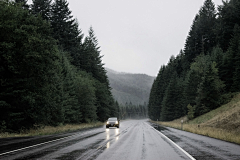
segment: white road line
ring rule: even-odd
[[[148,125],[158,132],[159,134],[168,140],[173,144],[179,149],[183,152],[192,160],[197,160],[193,157],[183,149],[179,146],[166,136],[164,134],[157,130],[155,128],[148,124]]]
[[[11,151],[0,154],[0,156],[11,153],[19,151],[30,148],[38,146],[49,143],[56,141],[57,141],[68,138],[69,137],[64,137],[59,139],[58,139],[50,141],[49,141],[42,143],[30,146],[26,147]]]
[[[7,152],[3,153],[0,154],[0,156],[15,152],[20,151],[22,150],[31,148],[45,144],[51,143],[54,142],[65,139],[76,136],[76,135],[80,135],[79,134],[76,134],[66,137],[61,138],[49,141],[34,145],[22,148]]]

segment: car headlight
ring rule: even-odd
[[[115,124],[118,124],[118,121],[116,121]]]
[[[109,122],[106,123],[109,124]]]

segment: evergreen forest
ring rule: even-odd
[[[112,94],[115,100],[122,106],[126,104],[126,103],[130,104],[131,103],[136,106],[141,105],[143,105],[149,101],[150,90],[152,85],[155,78],[156,77],[149,76],[145,74],[137,74],[127,73],[117,72],[108,68],[106,68],[107,72],[107,74],[110,84],[111,89],[112,87]]]
[[[184,47],[177,56],[171,56],[168,63],[166,65],[162,65],[151,89],[148,107],[148,112],[149,118],[153,120],[170,121],[187,115],[189,120],[199,116],[217,108],[228,101],[235,93],[240,92],[240,0],[231,0],[223,1],[222,5],[216,7],[212,0],[205,0],[203,5],[195,16],[191,26],[190,30],[186,39]]]
[[[73,16],[66,0],[32,0],[32,4],[28,4],[26,0],[0,0],[0,132],[15,132],[27,129],[40,127],[48,125],[55,126],[66,124],[75,124],[92,122],[97,121],[104,121],[111,116],[118,116],[119,107],[117,102],[114,101],[105,68],[101,60],[100,47],[94,31],[92,27],[89,28],[88,35],[84,36],[79,26],[78,22]]]
[[[123,106],[122,104],[118,105],[120,106],[119,108],[119,112],[120,116],[119,114],[120,119],[145,119],[149,116],[148,115],[147,103],[137,105],[135,104],[130,103],[132,102],[128,103],[126,102]]]

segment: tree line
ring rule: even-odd
[[[148,117],[148,113],[147,104],[145,103],[142,105],[135,105],[130,102],[128,104],[127,101],[125,105],[120,105],[119,112],[119,117],[122,119],[143,119]]]
[[[10,132],[48,125],[55,126],[68,123],[82,123],[96,121],[104,121],[110,116],[117,116],[117,107],[112,96],[106,71],[101,59],[100,48],[97,38],[92,27],[90,27],[87,37],[83,35],[78,22],[72,15],[66,0],[56,0],[53,2],[50,0],[33,0],[32,4],[28,5],[26,0],[0,0],[0,101],[0,132]]]
[[[216,8],[212,0],[206,0],[195,17],[191,26],[190,30],[186,39],[184,49],[175,57],[172,55],[167,65],[162,65],[156,78],[152,86],[150,96],[148,107],[148,111],[149,117],[153,120],[170,121],[181,117],[187,115],[189,119],[199,116],[214,109],[227,102],[233,95],[235,93],[240,91],[240,11],[240,1],[238,0],[223,1],[223,5],[221,5]]]

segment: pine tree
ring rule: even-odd
[[[79,71],[79,72],[76,76],[75,84],[76,92],[78,100],[79,110],[82,114],[82,121],[87,123],[92,121],[96,121],[98,117],[97,116],[97,106],[96,87],[96,80],[95,80],[85,72],[81,71]]]
[[[116,108],[113,108],[114,105],[114,101],[110,90],[110,86],[107,75],[106,76],[106,71],[104,67],[101,59],[102,57],[100,54],[100,48],[98,45],[98,41],[92,28],[92,26],[89,30],[89,34],[85,39],[83,45],[83,52],[81,52],[81,59],[80,64],[81,64],[80,68],[89,73],[92,77],[96,79],[96,89],[97,107],[98,105],[97,112],[98,118],[100,121],[104,121],[110,116],[116,114],[113,112],[116,112]]]
[[[217,33],[217,41],[220,46],[223,50],[223,52],[226,52],[228,49],[230,41],[232,38],[234,28],[237,23],[240,27],[240,11],[239,13],[240,7],[240,1],[238,0],[231,0],[229,1],[223,1],[223,5],[219,6],[218,9],[218,21],[216,29]]]
[[[199,34],[200,37],[198,37],[201,41],[201,52],[205,54],[207,54],[207,52],[211,52],[212,48],[216,45],[216,36],[215,32],[216,20],[216,12],[214,2],[213,4],[212,0],[206,0],[203,5],[199,12],[199,20],[197,25]]]
[[[187,111],[187,107],[183,104],[185,104],[184,101],[184,94],[185,82],[183,78],[182,77],[178,78],[180,77],[177,77],[176,93],[175,106],[176,104],[175,115],[175,119],[179,118],[185,115],[186,115]]]
[[[197,24],[199,20],[199,16],[198,14],[196,15],[190,30],[187,37],[184,48],[185,60],[185,62],[184,69],[187,70],[189,69],[190,65],[193,61],[196,56],[200,54],[201,50],[201,42],[199,41],[197,29]]]
[[[201,78],[199,74],[195,71],[194,70],[190,70],[188,74],[187,78],[186,82],[187,81],[186,85],[184,89],[184,95],[185,101],[184,106],[187,106],[189,104],[192,106],[196,105],[197,90],[198,86],[200,83]]]
[[[156,112],[157,107],[155,103],[157,102],[155,102],[156,98],[156,80],[154,80],[153,84],[150,91],[149,103],[148,104],[148,115],[150,119],[154,120],[158,119],[160,115],[160,111],[158,112]]]
[[[64,123],[78,123],[82,122],[82,113],[80,109],[80,105],[78,101],[77,92],[76,88],[80,86],[76,86],[77,72],[74,66],[71,65],[67,57],[65,52],[61,51],[61,64],[62,68],[61,73],[62,84],[61,93],[61,101],[64,111]]]
[[[198,85],[198,87],[196,99],[196,107],[195,116],[198,116],[218,107],[219,107],[220,103],[220,97],[222,90],[224,86],[223,82],[220,79],[218,75],[218,70],[216,67],[216,62],[212,62],[210,56],[199,55],[196,59],[195,63],[192,64],[191,69],[198,73],[200,77],[200,82]]]
[[[29,9],[29,5],[27,3],[28,0],[15,0],[15,2],[20,4],[21,5],[23,9],[28,10]]]
[[[234,67],[233,71],[233,75],[232,80],[233,78],[233,83],[231,87],[231,91],[235,92],[239,92],[240,90],[240,29],[239,25],[236,24],[234,30],[234,34],[230,44],[230,49],[229,53],[230,51],[230,55],[232,51],[233,59],[233,67]],[[236,53],[233,53],[234,52]]]
[[[2,82],[0,87],[1,111],[1,121],[5,121],[8,129],[14,130],[18,130],[22,127],[27,128],[31,127],[35,124],[50,124],[55,125],[64,122],[62,106],[60,102],[60,95],[59,88],[61,88],[60,69],[59,59],[60,59],[55,40],[51,36],[51,29],[49,23],[44,22],[40,17],[36,17],[30,14],[27,10],[23,10],[20,6],[16,5],[12,2],[5,1],[1,2],[0,15],[5,15],[0,17],[1,24],[0,28],[1,32],[0,45],[0,52],[1,76],[0,78]]]
[[[175,99],[177,96],[177,92],[176,94],[175,90],[177,87],[177,74],[178,73],[174,72],[167,88],[165,92],[165,94],[162,102],[162,106],[160,120],[163,121],[170,121],[176,118],[175,115],[175,110],[177,106],[176,107]]]
[[[70,10],[69,11],[68,2],[65,0],[55,0],[55,1],[52,6],[51,20],[51,24],[53,29],[53,36],[57,41],[58,39],[58,44],[64,51],[69,53],[71,55],[72,59],[70,59],[73,65],[75,65],[79,70],[80,68],[80,52],[82,52],[81,48],[83,35],[81,30],[78,29],[79,25],[76,19],[73,19],[73,17]]]
[[[234,89],[239,87],[232,86],[234,82],[233,78],[234,80],[235,78],[235,86],[237,82],[238,73],[238,69],[237,69],[239,64],[238,63],[238,57],[240,57],[236,55],[238,55],[240,50],[239,51],[240,33],[240,29],[238,25],[236,25],[234,31],[234,33],[230,42],[230,45],[227,52],[224,57],[222,68],[221,72],[220,73],[221,76],[223,81],[225,82],[226,86],[225,88],[226,92],[237,91]]]
[[[195,57],[196,57],[202,53],[206,54],[211,51],[213,46],[216,45],[216,37],[215,33],[216,19],[216,12],[214,4],[211,0],[206,0],[196,16],[191,27],[189,34],[185,43],[184,53],[185,53],[187,61],[189,65],[193,62]]]
[[[162,103],[162,102],[165,92],[166,85],[164,83],[165,78],[164,73],[166,73],[165,70],[165,66],[161,66],[161,67],[158,74],[157,78],[155,79],[151,89],[150,94],[148,108],[148,113],[149,117],[153,120],[155,120],[159,119],[161,113]]]
[[[102,83],[107,83],[108,79],[107,81],[106,71],[104,67],[103,66],[101,58],[104,57],[100,55],[100,48],[98,45],[98,41],[95,35],[94,31],[92,27],[90,27],[88,34],[88,35],[85,39],[83,44],[84,48],[84,52],[81,53],[81,62],[80,60],[81,68],[84,70],[89,73],[96,79]]]
[[[40,14],[43,19],[48,21],[50,20],[51,12],[51,4],[52,0],[33,0],[32,2],[33,4],[31,6],[31,12],[36,15]]]

